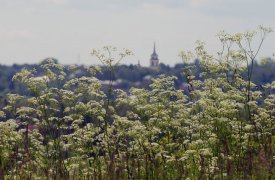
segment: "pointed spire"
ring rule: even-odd
[[[155,41],[154,42],[154,46],[153,53],[156,54]]]
[[[159,66],[159,62],[158,55],[156,52],[156,46],[154,41],[153,53],[151,54],[150,65],[151,68],[157,68]]]
[[[151,59],[156,59],[157,61],[158,57],[158,56],[156,52],[156,46],[154,41],[154,43],[153,52],[151,56]]]
[[[138,60],[138,67],[141,67],[140,60]]]

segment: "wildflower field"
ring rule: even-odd
[[[12,79],[26,89],[26,94],[6,94],[6,101],[1,105],[0,116],[0,179],[275,179],[275,83],[256,85],[251,80],[253,73],[253,66],[266,35],[272,31],[268,28],[260,27],[257,31],[240,33],[232,35],[222,32],[218,36],[221,42],[221,49],[216,56],[211,55],[205,50],[204,43],[198,41],[194,52],[181,52],[180,56],[186,65],[182,71],[185,75],[188,83],[188,90],[179,90],[174,87],[174,78],[163,75],[153,79],[149,89],[132,88],[128,93],[112,87],[112,77],[116,70],[116,64],[131,54],[129,50],[118,51],[115,47],[105,47],[101,50],[93,50],[91,54],[109,68],[110,80],[107,91],[103,91],[100,81],[95,77],[95,73],[100,73],[100,67],[86,67],[91,76],[86,76],[69,78],[66,72],[73,72],[76,67],[72,66],[63,66],[53,61],[41,64],[44,75],[38,77],[35,70],[24,69],[16,74]],[[188,66],[187,62],[196,56],[204,69],[198,79],[191,73],[195,66]],[[250,45],[256,37],[260,40],[258,46],[253,50]]]

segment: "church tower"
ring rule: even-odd
[[[158,54],[156,53],[155,42],[154,44],[153,53],[151,55],[150,64],[150,68],[154,68],[155,69],[159,67],[159,63]]]

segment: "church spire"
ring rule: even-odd
[[[138,60],[138,62],[137,66],[140,67],[141,67],[140,60]]]
[[[150,64],[151,69],[152,68],[158,68],[159,64],[158,54],[156,52],[156,48],[155,43],[154,41],[153,52],[151,55]]]
[[[154,44],[153,53],[156,54],[155,42],[154,40]]]

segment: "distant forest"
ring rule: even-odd
[[[193,74],[196,78],[200,79],[199,75],[202,71],[202,67],[199,60],[195,60],[193,63],[187,64],[177,64],[173,67],[161,63],[158,69],[153,69],[146,67],[141,67],[137,65],[120,65],[116,67],[113,79],[114,80],[113,84],[115,88],[122,89],[128,91],[132,87],[147,88],[150,83],[152,78],[162,74],[169,76],[176,76],[175,84],[178,89],[183,89],[186,82],[186,77],[184,73],[184,68],[192,68]],[[39,64],[25,64],[21,65],[15,64],[10,66],[4,65],[0,65],[0,94],[13,93],[23,93],[20,85],[12,81],[13,76],[23,68],[30,70],[35,69],[38,73],[41,72],[42,74],[42,70]],[[273,58],[268,58],[261,62],[256,62],[254,65],[252,80],[256,85],[261,85],[275,81],[275,62]],[[76,67],[73,71],[66,72],[69,78],[79,77],[83,76],[87,76],[87,72],[84,65],[81,65]],[[109,71],[106,67],[102,66],[100,71],[102,72],[96,73],[96,77],[102,81],[102,84],[107,84],[110,79],[109,75]]]

